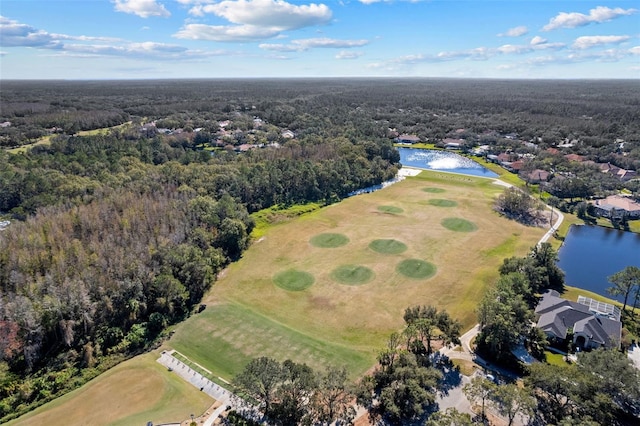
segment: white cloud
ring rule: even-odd
[[[278,29],[248,25],[226,26],[214,26],[202,24],[188,24],[172,36],[182,39],[202,40],[224,42],[245,42],[254,41],[271,38],[277,36],[280,32]]]
[[[167,17],[171,15],[164,5],[158,3],[154,0],[113,0],[116,11],[136,15],[143,18],[147,18],[153,16]]]
[[[538,45],[547,43],[547,40],[539,36],[535,36],[531,39],[530,44],[533,45]]]
[[[497,36],[504,37],[518,37],[524,35],[528,33],[528,28],[525,26],[520,26],[509,29],[504,33],[497,34],[499,35]]]
[[[629,36],[612,36],[582,36],[577,38],[574,42],[572,46],[577,49],[586,49],[606,44],[617,44],[621,43],[630,39]]]
[[[0,39],[2,47],[37,47],[41,48],[54,49],[62,47],[62,44],[51,34],[28,25],[0,16]]]
[[[261,40],[279,36],[282,32],[311,26],[327,24],[331,19],[332,13],[328,6],[321,4],[295,5],[283,0],[224,0],[215,4],[209,1],[187,0],[180,0],[184,4],[195,4],[188,13],[198,16],[212,14],[224,19],[235,25],[222,25],[188,24],[175,34],[174,37],[186,39],[234,42],[241,42]]]
[[[282,0],[226,0],[218,3],[202,6],[202,11],[227,19],[230,23],[273,28],[282,31],[329,23],[332,13],[328,6],[323,4],[295,5]]]
[[[343,48],[362,47],[370,42],[367,40],[342,40],[326,38],[312,38],[310,39],[305,39],[293,40],[288,44],[260,44],[259,47],[263,49],[282,52],[296,52],[305,51],[314,48]]]
[[[356,59],[360,57],[364,54],[363,52],[351,51],[343,50],[336,54],[335,58],[341,60]]]
[[[640,55],[640,46],[636,46],[629,49],[628,52],[634,55]]]
[[[498,52],[505,54],[519,54],[529,52],[533,49],[529,46],[517,45],[512,45],[509,44],[498,47]]]
[[[135,59],[162,59],[185,60],[227,54],[229,52],[215,51],[193,50],[178,45],[152,42],[133,42],[111,37],[79,36],[51,33],[0,16],[0,39],[3,47],[30,47],[58,51],[57,55],[82,57],[113,56],[129,57]]]
[[[627,15],[632,15],[638,11],[635,9],[627,9],[617,8],[613,9],[603,6],[599,6],[590,10],[588,15],[576,12],[567,13],[565,12],[561,12],[550,20],[549,23],[542,28],[543,31],[549,31],[561,28],[574,28],[587,25],[593,23],[600,23],[612,20],[612,19]]]

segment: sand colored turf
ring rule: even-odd
[[[443,199],[432,199],[427,202],[430,205],[441,207],[453,207],[457,206],[457,202],[451,200]]]
[[[422,191],[429,193],[444,193],[446,189],[434,187],[424,187],[426,188],[422,188]]]
[[[178,422],[188,419],[191,413],[201,414],[215,401],[155,361],[159,356],[156,351],[126,361],[110,370],[78,389],[39,408],[28,414],[7,424],[14,426],[36,426],[45,425],[49,426],[90,425],[145,425],[149,420],[156,424]]]
[[[253,244],[240,260],[228,268],[204,300],[208,307],[206,313],[195,315],[179,326],[168,344],[218,374],[233,375],[252,357],[262,355],[302,360],[317,368],[329,362],[347,366],[351,374],[357,376],[375,363],[375,357],[391,332],[401,328],[404,308],[417,304],[432,304],[447,311],[469,328],[476,322],[475,307],[488,286],[494,283],[503,259],[510,256],[524,256],[544,233],[544,229],[527,227],[501,217],[493,211],[494,200],[504,189],[490,180],[438,172],[424,172],[382,190],[349,198],[339,203],[267,229],[260,241]],[[290,292],[274,286],[271,277],[288,269],[307,271],[315,277],[315,284],[303,292]],[[343,265],[356,265],[368,268],[376,275],[366,285],[342,285],[332,279],[332,271]],[[398,272],[398,265],[406,259],[420,259],[433,265],[437,272],[429,279],[415,279]],[[314,236],[325,233],[344,234],[349,240],[349,244],[328,250],[309,243]],[[452,232],[440,224],[454,213],[455,218],[465,218],[477,226],[476,232]],[[394,240],[407,246],[401,254],[378,253],[368,246],[374,240]],[[436,195],[425,191],[424,187],[442,189],[457,206],[445,209],[425,203]],[[403,209],[403,215],[381,214],[379,207],[391,205]]]

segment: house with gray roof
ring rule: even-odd
[[[599,310],[592,309],[589,305],[562,299],[557,291],[549,291],[544,294],[535,311],[537,319],[537,327],[544,331],[550,340],[564,341],[572,332],[573,336],[572,341],[574,345],[583,349],[592,349],[602,347],[612,348],[620,346],[622,323],[613,315],[608,315]]]

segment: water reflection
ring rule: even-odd
[[[586,289],[608,297],[612,297],[605,290],[612,285],[608,281],[607,277],[629,266],[640,266],[640,234],[622,231],[596,226],[584,226],[571,227],[558,254],[559,258],[558,266],[566,273],[565,281],[568,285]],[[615,299],[622,301],[621,296]]]
[[[400,156],[400,161],[403,166],[407,166],[432,170],[438,170],[469,175],[494,178],[498,177],[498,175],[482,166],[473,160],[454,153],[446,151],[409,148],[402,148],[398,148]]]

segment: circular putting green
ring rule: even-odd
[[[441,223],[444,227],[452,231],[461,232],[472,232],[477,230],[477,226],[472,222],[459,218],[445,218]]]
[[[342,284],[351,285],[361,285],[370,281],[374,278],[375,274],[372,270],[366,267],[357,265],[342,265],[332,271],[331,275],[332,279]]]
[[[441,188],[427,187],[423,188],[422,187],[422,191],[429,193],[441,193],[445,192],[445,190]]]
[[[292,291],[301,291],[306,289],[313,285],[315,279],[313,275],[306,272],[293,269],[287,270],[276,274],[273,278],[273,282],[279,287],[285,290]]]
[[[396,269],[399,273],[407,277],[415,279],[424,279],[432,277],[436,272],[436,266],[428,262],[418,259],[406,259],[399,263]]]
[[[369,248],[379,253],[386,254],[399,254],[407,250],[407,246],[403,243],[397,240],[391,239],[378,239],[373,241],[369,244]]]
[[[404,212],[404,210],[398,207],[392,206],[380,206],[379,205],[378,210],[385,213],[395,214],[399,214]]]
[[[457,202],[451,200],[441,199],[430,199],[432,200],[428,200],[428,204],[431,205],[441,207],[454,207],[458,205]]]
[[[350,241],[348,237],[343,234],[335,233],[325,233],[319,234],[311,238],[310,242],[313,246],[321,248],[335,248],[346,245]]]

